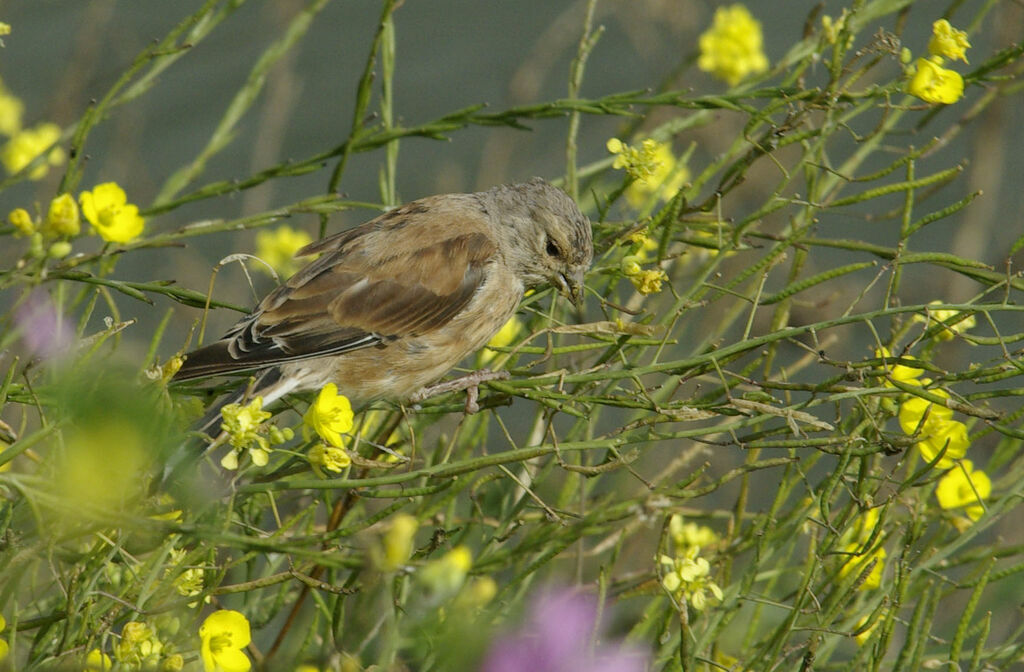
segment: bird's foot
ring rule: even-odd
[[[485,368],[452,380],[446,381],[422,388],[410,397],[410,401],[417,403],[435,395],[453,391],[466,390],[467,396],[465,408],[467,414],[473,414],[480,410],[477,400],[479,392],[478,387],[480,383],[495,380],[507,380],[510,376],[509,372],[504,370],[498,371],[492,371]]]

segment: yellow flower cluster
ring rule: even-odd
[[[99,649],[92,649],[87,655],[83,665],[85,672],[107,672],[113,669],[113,663],[109,656],[108,656]]]
[[[963,423],[952,419],[953,412],[949,407],[937,405],[926,399],[916,396],[911,396],[900,405],[898,417],[902,430],[909,435],[919,435],[922,440],[915,444],[924,460],[933,462],[939,454],[945,451],[936,466],[941,469],[947,469],[964,456],[969,445],[966,427]],[[947,400],[950,396],[943,389],[929,390],[934,395]],[[922,385],[927,384],[928,378],[921,381],[907,380],[907,384]]]
[[[948,341],[970,329],[976,326],[976,318],[970,314],[965,314],[955,310],[943,309],[930,309],[926,317],[915,313],[912,319],[916,322],[922,322],[930,326],[942,324],[948,325],[936,334],[935,338],[939,341]],[[929,305],[941,304],[941,301],[932,301]]]
[[[970,46],[966,32],[953,28],[947,20],[941,19],[933,22],[933,34],[928,45],[929,53],[936,57],[962,61],[967,64],[966,51]]]
[[[628,253],[622,259],[620,263],[620,272],[631,281],[638,292],[644,295],[660,292],[662,288],[662,284],[668,280],[667,274],[660,268],[644,269],[642,265],[649,261],[649,253],[657,247],[656,243],[644,233],[638,232],[628,237],[629,247]]]
[[[45,250],[47,256],[58,259],[67,256],[72,250],[69,240],[81,232],[81,213],[91,223],[95,232],[108,242],[128,242],[142,233],[145,220],[138,213],[138,207],[128,203],[125,193],[115,182],[98,185],[92,192],[87,191],[80,193],[81,210],[71,194],[63,193],[52,199],[45,218],[35,218],[24,208],[16,208],[9,213],[8,221],[16,230],[15,236],[31,238],[31,255],[41,257],[44,253],[44,242],[49,245]]]
[[[840,540],[841,551],[848,556],[848,560],[841,566],[839,575],[844,578],[855,573],[859,576],[870,564],[874,563],[870,571],[858,588],[862,590],[871,590],[880,587],[884,571],[884,561],[888,554],[881,544],[867,550],[864,546],[871,541],[880,518],[880,514],[878,508],[872,508],[856,518]]]
[[[0,664],[8,656],[9,652],[9,645],[6,640],[0,638]],[[0,615],[0,631],[2,633],[6,626],[6,621],[2,615]]]
[[[315,470],[324,470],[339,474],[351,465],[351,458],[345,450],[341,448],[321,443],[317,443],[309,449],[306,457]]]
[[[715,600],[721,601],[724,595],[720,587],[710,577],[710,562],[699,554],[702,548],[717,543],[719,538],[712,529],[683,521],[682,515],[674,514],[669,521],[669,534],[673,542],[675,556],[660,554],[659,563],[665,567],[662,583],[663,588],[679,600],[685,599],[688,605],[699,611],[705,610],[709,600],[708,592]]]
[[[950,104],[960,99],[964,92],[964,81],[961,75],[953,70],[942,67],[945,59],[966,61],[966,49],[970,47],[966,33],[952,27],[946,19],[933,22],[933,33],[928,45],[929,57],[919,58],[910,70],[910,77],[907,87],[907,92],[929,103],[936,104]]]
[[[120,639],[114,649],[114,654],[122,669],[156,669],[160,660],[163,646],[152,627],[144,623],[132,621],[128,623],[123,627]]]
[[[298,231],[287,225],[283,225],[272,231],[268,230],[261,230],[256,235],[257,251],[256,255],[275,271],[282,280],[291,276],[299,269],[300,265],[296,258],[297,252],[312,242],[310,235],[304,231]],[[254,267],[262,272],[269,272],[266,266],[258,264]]]
[[[721,589],[710,577],[710,565],[707,559],[695,555],[688,555],[673,557],[662,554],[659,559],[667,568],[662,580],[663,587],[679,599],[685,599],[689,605],[698,611],[704,610],[708,603],[708,594],[704,591],[709,591],[714,599],[721,601],[724,595]]]
[[[761,73],[768,69],[768,60],[763,50],[763,37],[761,25],[742,4],[736,4],[729,7],[721,7],[716,10],[711,28],[702,34],[699,39],[700,54],[697,67],[734,86],[750,75]]]
[[[424,565],[416,575],[419,582],[427,594],[427,602],[435,605],[452,597],[462,588],[472,564],[472,554],[469,548],[465,546],[458,546],[439,558],[431,561]]]
[[[692,548],[705,548],[719,543],[719,537],[710,527],[700,526],[692,522],[685,522],[682,516],[678,514],[670,516],[669,525],[669,534],[676,550],[688,550]]]
[[[984,502],[991,494],[990,478],[981,470],[975,470],[970,460],[963,459],[970,445],[966,424],[952,419],[953,411],[948,406],[936,404],[927,399],[911,395],[900,404],[898,418],[901,427],[906,434],[921,437],[915,445],[923,459],[941,469],[950,469],[939,482],[936,495],[941,507],[948,510],[963,510],[971,520],[977,520],[984,512]],[[890,377],[906,384],[923,387],[932,382],[927,378],[919,378],[924,370],[895,364],[891,369]],[[930,393],[943,399],[949,399],[949,394],[941,389],[931,389]],[[892,356],[888,349],[883,348],[876,353],[877,357],[888,358]],[[905,355],[902,359],[915,359]]]
[[[663,284],[668,279],[666,273],[660,268],[646,270],[642,268],[640,258],[635,255],[627,255],[621,262],[621,272],[631,281],[638,292],[645,295],[660,292]]]
[[[673,153],[670,143],[647,139],[643,140],[639,148],[628,145],[616,138],[610,138],[606,144],[607,150],[616,156],[612,167],[616,169],[624,169],[633,180],[626,189],[625,194],[628,203],[634,208],[642,208],[650,199],[663,200],[673,197],[679,191],[689,178],[689,173],[685,165],[681,164]]]
[[[51,201],[46,217],[40,221],[33,218],[28,211],[22,208],[16,208],[9,213],[8,221],[16,230],[15,237],[32,237],[32,248],[42,254],[44,240],[51,243],[45,254],[53,258],[62,258],[71,252],[71,245],[66,239],[76,236],[80,231],[80,217],[78,207],[71,195],[66,193],[58,196]]]
[[[823,15],[821,20],[823,32],[825,40],[828,44],[835,44],[839,37],[841,31],[846,28],[846,23],[848,16],[848,11],[844,8],[841,14],[836,20],[828,15]]]
[[[317,474],[323,478],[323,470],[340,473],[351,465],[351,458],[344,449],[344,440],[342,436],[353,429],[353,413],[349,399],[338,393],[337,387],[333,382],[323,387],[305,414],[303,430],[304,436],[308,441],[314,434],[324,441],[312,446],[307,454],[307,459]]]
[[[165,578],[174,575],[172,583],[177,593],[185,597],[196,597],[202,592],[205,580],[205,570],[200,567],[188,567],[181,571],[181,565],[187,554],[186,550],[173,548],[169,550],[168,566],[165,572]]]
[[[936,489],[936,497],[943,509],[952,510],[963,509],[970,520],[976,521],[986,512],[983,503],[991,494],[991,481],[988,475],[982,470],[975,470],[972,460],[964,459],[940,480]]]
[[[606,149],[612,154],[617,155],[612,164],[614,169],[625,169],[629,176],[636,180],[642,180],[652,176],[658,167],[657,162],[658,142],[652,139],[645,139],[639,148],[628,145],[616,138],[611,138],[606,143]]]
[[[280,429],[266,422],[272,414],[262,409],[263,398],[258,396],[246,405],[235,403],[225,405],[221,410],[222,421],[221,428],[227,435],[229,444],[234,448],[222,458],[221,464],[225,469],[234,470],[239,467],[239,454],[247,451],[253,464],[261,467],[266,465],[269,459],[270,444],[283,443],[294,438],[294,432],[289,428]]]
[[[40,123],[31,128],[23,128],[24,103],[8,90],[0,80],[0,135],[10,138],[0,149],[0,161],[7,173],[14,175],[36,161],[26,177],[33,180],[39,180],[47,175],[51,166],[61,165],[65,158],[64,151],[56,145],[61,135],[60,127],[52,123]],[[9,34],[9,26],[0,22],[0,35]],[[35,160],[45,154],[40,161]]]
[[[61,133],[60,127],[52,123],[41,123],[32,128],[19,130],[11,136],[10,140],[0,148],[0,160],[9,174],[16,174],[28,166],[41,155],[46,154],[45,159],[36,163],[28,173],[29,179],[40,180],[47,175],[50,167],[61,165],[64,161],[64,150],[54,145],[59,141]],[[5,116],[9,118],[5,121],[9,125],[15,122],[11,119],[14,113],[9,110]]]
[[[16,135],[22,129],[22,118],[24,110],[24,106],[22,102],[19,98],[8,91],[4,85],[0,81],[0,134],[9,137]]]
[[[379,563],[382,571],[387,572],[395,571],[409,561],[414,550],[414,538],[419,526],[417,519],[411,515],[402,513],[395,516],[383,538],[383,557]]]

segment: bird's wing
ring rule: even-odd
[[[449,217],[440,222],[413,213],[405,217],[401,229],[387,223],[387,215],[307,247],[303,252],[323,254],[265,298],[255,312],[235,325],[222,340],[191,353],[176,378],[180,380],[261,368],[285,362],[342,353],[424,333],[443,326],[465,308],[486,278],[487,268],[498,247],[474,217]]]

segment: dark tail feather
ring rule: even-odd
[[[228,354],[228,342],[223,340],[215,342],[189,353],[181,367],[174,376],[173,381],[181,381],[213,376],[219,374],[238,371],[242,367]]]

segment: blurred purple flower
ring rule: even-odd
[[[596,599],[567,589],[545,594],[532,605],[525,623],[515,632],[499,639],[492,645],[480,672],[575,672],[582,669],[591,672],[644,672],[647,658],[642,652],[617,645],[601,645],[591,648],[590,639],[595,627],[597,611]]]
[[[36,288],[15,312],[15,321],[23,342],[30,353],[48,359],[64,354],[69,348],[73,340],[73,334],[66,320],[58,311],[48,293]]]

